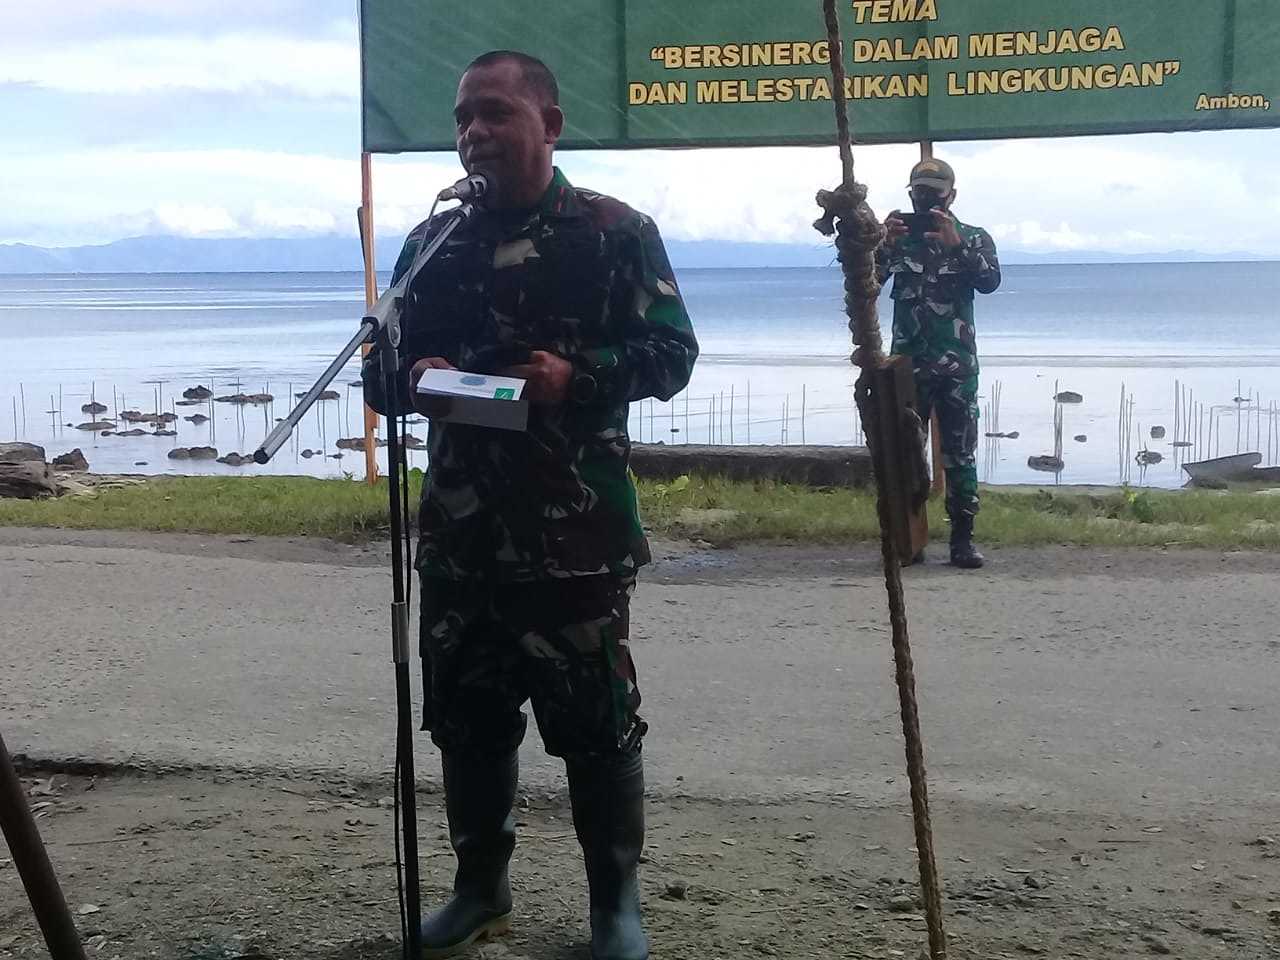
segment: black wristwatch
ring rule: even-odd
[[[569,386],[570,399],[577,405],[585,405],[594,401],[597,395],[598,385],[594,376],[585,369],[579,362],[574,362],[574,369]]]

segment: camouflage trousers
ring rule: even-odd
[[[521,708],[529,700],[547,754],[569,759],[610,756],[637,748],[648,727],[637,713],[641,701],[628,642],[630,599],[635,587],[635,577],[600,575],[527,583],[498,584],[422,577],[421,639],[424,685],[424,726],[442,751],[505,755],[515,750],[524,738],[528,721]]]
[[[918,411],[927,423],[932,413],[937,412],[943,465],[947,482],[946,508],[949,518],[962,514],[977,515],[979,508],[976,456],[978,437],[978,374],[962,378],[940,377],[918,368],[915,373]]]

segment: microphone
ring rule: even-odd
[[[480,202],[493,191],[493,177],[483,173],[474,173],[457,181],[456,183],[440,192],[437,197],[438,202],[457,200],[464,202]]]

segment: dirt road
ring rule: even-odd
[[[397,932],[388,788],[394,713],[386,608],[390,588],[383,551],[330,544],[200,537],[1,530],[0,543],[0,727],[11,747],[49,765],[83,760],[128,766],[142,774],[41,780],[42,825],[75,904],[101,907],[82,918],[106,957],[200,957],[267,956],[394,956],[395,946],[375,938]],[[970,575],[937,565],[907,571],[908,600],[954,957],[1280,957],[1280,837],[1276,590],[1280,559],[1270,555],[1044,549],[994,551],[989,569]],[[913,856],[882,585],[873,549],[754,548],[722,552],[664,543],[636,598],[634,635],[646,706],[652,833],[644,883],[657,957],[916,957],[925,938],[910,901]],[[562,799],[562,776],[530,739],[524,763],[526,836],[516,868],[524,911],[516,933],[484,955],[540,960],[583,956],[582,888]],[[16,876],[0,855],[0,957],[39,955]],[[425,900],[447,888],[449,864],[437,796],[423,794]],[[423,737],[418,753],[424,791],[435,789],[434,755]]]

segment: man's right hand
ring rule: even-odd
[[[909,232],[906,224],[901,218],[901,212],[895,209],[885,218],[884,225],[886,232],[886,245],[893,246]]]
[[[457,369],[442,357],[432,357],[420,360],[411,368],[409,378],[410,395],[414,409],[427,418],[439,418],[447,416],[451,409],[452,401],[446,397],[426,395],[418,393],[417,387],[425,371],[429,369],[441,369],[452,370]]]

